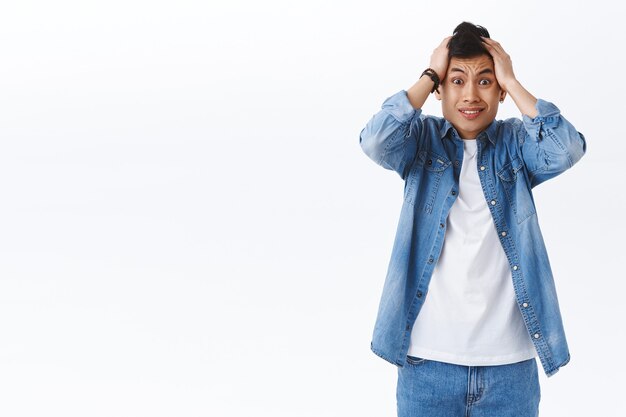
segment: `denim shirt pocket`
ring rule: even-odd
[[[516,155],[511,161],[506,164],[497,173],[500,179],[513,212],[516,217],[518,224],[522,222],[531,216],[536,212],[531,190],[523,170],[524,165],[521,159]]]
[[[409,204],[422,206],[425,212],[431,213],[435,202],[440,182],[444,172],[451,164],[450,160],[429,150],[423,150],[418,152],[414,165],[407,179],[405,190],[405,201]]]

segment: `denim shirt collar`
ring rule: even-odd
[[[485,135],[494,146],[496,142],[497,121],[494,119],[487,128],[478,135],[477,139],[481,139]],[[454,127],[448,120],[444,119],[444,123],[440,129],[440,136],[443,140],[448,134],[451,128],[457,136],[459,135]]]

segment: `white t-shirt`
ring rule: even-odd
[[[441,255],[434,271],[424,303],[412,330],[408,354],[416,357],[469,366],[499,365],[517,362],[535,357],[536,353],[516,302],[509,265],[495,228],[479,179],[476,156],[477,148],[476,140],[464,140],[464,155],[459,181],[459,194],[450,211],[447,221],[447,228]]]

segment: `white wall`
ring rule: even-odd
[[[23,1],[2,4],[0,23],[0,416],[16,416],[388,416],[395,415],[396,368],[369,352],[369,343],[402,200],[403,181],[368,160],[358,145],[359,131],[389,95],[411,86],[428,63],[431,52],[463,19],[486,26],[512,57],[517,76],[534,95],[555,102],[588,140],[588,153],[574,169],[535,190],[539,218],[553,266],[573,361],[550,380],[542,375],[542,416],[625,415],[618,376],[623,372],[624,263],[624,132],[624,24],[612,2],[526,1],[511,2],[303,1]],[[519,116],[508,99],[498,117]],[[431,98],[424,111],[440,115],[439,103]]]

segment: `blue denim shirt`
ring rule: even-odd
[[[424,115],[410,104],[405,91],[401,91],[387,99],[361,132],[360,143],[364,152],[379,165],[397,172],[404,181],[404,200],[370,347],[375,354],[398,366],[404,366],[408,349],[412,327],[428,293],[429,283],[442,249],[447,224],[446,219],[459,191],[459,176],[463,159],[463,142],[453,126],[445,119]],[[477,167],[483,192],[511,270],[516,299],[525,324],[547,377],[551,376],[569,361],[570,356],[560,313],[555,286],[547,253],[539,226],[532,192],[532,188],[570,168],[582,157],[586,149],[585,139],[561,114],[555,105],[539,99],[536,105],[538,115],[534,118],[495,120],[477,137]]]

